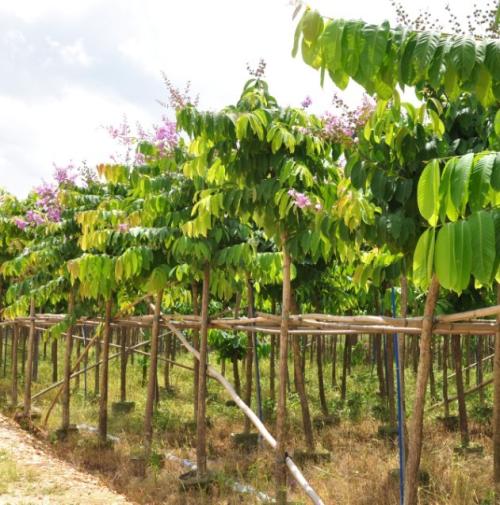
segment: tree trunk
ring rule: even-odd
[[[70,386],[71,364],[71,358],[73,342],[73,324],[75,300],[74,292],[72,289],[69,294],[68,303],[68,316],[71,322],[66,332],[64,360],[64,370],[62,394],[62,413],[61,428],[63,432],[68,430],[70,422],[70,397],[71,393]]]
[[[246,366],[245,375],[245,394],[244,401],[251,408],[252,392],[252,377],[254,352],[253,343],[254,337],[253,333],[247,333],[247,344],[245,366]],[[247,289],[248,309],[247,313],[249,318],[253,317],[254,295],[252,282],[249,276],[247,276]],[[246,416],[244,416],[244,433],[250,433],[251,424],[250,419]]]
[[[51,345],[51,351],[52,373],[52,382],[55,382],[54,383],[58,381],[58,343],[57,338],[54,338]]]
[[[467,447],[469,443],[469,438],[467,418],[462,371],[462,361],[461,340],[460,335],[452,335],[452,347],[455,366],[455,371],[457,395],[459,414],[461,437],[461,442],[463,447]]]
[[[467,387],[471,386],[470,385],[470,373],[471,369],[470,366],[472,362],[472,348],[471,344],[472,342],[471,338],[467,338],[465,343],[466,347],[465,364],[466,368],[465,369],[465,382]]]
[[[127,389],[126,387],[127,381],[127,366],[128,356],[126,346],[127,348],[127,329],[122,329],[120,335],[120,401],[125,403],[127,395],[126,393]]]
[[[431,340],[430,357],[431,357],[430,362],[429,378],[430,388],[430,395],[433,401],[437,401],[436,385],[435,381],[433,357],[434,357],[434,347]]]
[[[276,348],[276,336],[271,334],[270,339],[271,343],[270,356],[270,398],[274,404],[276,399],[275,388],[275,382],[276,370],[275,366]],[[272,314],[276,314],[276,301],[273,296],[271,303],[271,310]]]
[[[279,372],[277,418],[276,422],[277,442],[275,457],[276,499],[278,505],[286,505],[287,499],[287,492],[286,485],[287,481],[286,466],[286,453],[285,449],[286,435],[286,407],[288,351],[288,337],[289,321],[291,298],[291,281],[290,277],[291,261],[290,255],[286,248],[286,240],[283,236],[283,273],[282,296],[282,316],[280,332],[279,357]]]
[[[170,333],[168,333],[165,338],[164,342],[165,344],[165,348],[164,352],[166,360],[164,366],[164,387],[167,392],[170,388],[170,361],[172,353],[172,337]]]
[[[101,338],[98,338],[95,345],[95,362],[96,364],[94,378],[94,392],[96,396],[98,396],[100,391],[100,367],[101,343]]]
[[[397,428],[396,406],[395,399],[394,376],[394,357],[393,340],[392,335],[387,335],[387,359],[386,366],[387,388],[387,392],[389,412],[389,424],[391,428]]]
[[[384,370],[382,356],[382,337],[379,333],[374,336],[375,354],[376,364],[378,381],[379,385],[379,394],[382,401],[386,396],[386,383],[384,375]]]
[[[432,278],[428,293],[426,299],[420,341],[420,358],[418,366],[415,397],[414,410],[409,425],[409,439],[408,456],[405,476],[404,505],[417,505],[418,487],[418,477],[422,446],[424,409],[425,403],[425,394],[430,368],[432,331],[433,325],[433,317],[439,290],[439,282],[435,273]]]
[[[108,360],[109,356],[109,344],[111,332],[112,298],[110,298],[106,301],[105,312],[105,321],[102,348],[102,360],[100,382],[100,389],[99,412],[98,429],[99,441],[101,444],[105,444],[107,440],[107,417],[108,395],[108,382],[109,364]]]
[[[484,340],[484,336],[477,336],[477,360],[476,358],[477,365],[477,386],[483,382],[483,356]],[[484,405],[485,396],[484,393],[484,389],[479,389],[479,397],[481,405]],[[465,340],[468,340],[472,337],[469,337]]]
[[[332,379],[331,383],[333,388],[337,387],[337,376],[336,372],[337,362],[337,339],[338,341],[337,335],[333,335],[332,360]]]
[[[449,412],[448,389],[448,372],[449,340],[449,336],[445,335],[443,338],[442,364],[443,370],[443,392],[444,414],[445,417],[449,417]]]
[[[151,451],[152,440],[153,436],[153,414],[155,398],[156,394],[157,376],[158,348],[159,343],[158,341],[160,325],[161,305],[164,290],[160,290],[156,296],[151,338],[150,359],[147,393],[146,402],[144,422],[144,441],[146,454],[149,455]]]
[[[307,450],[310,452],[314,452],[314,441],[313,432],[306,391],[305,388],[304,376],[302,372],[301,361],[300,343],[297,335],[292,335],[292,345],[294,364],[294,373],[295,385],[300,401],[304,432]]]
[[[343,360],[342,367],[342,371],[341,394],[341,400],[344,401],[346,400],[347,386],[347,378],[348,362],[350,342],[350,336],[345,334],[344,345]]]
[[[324,384],[323,369],[323,357],[324,353],[322,337],[320,335],[316,336],[317,346],[317,354],[316,352],[317,362],[318,384],[321,410],[324,416],[329,416],[328,407],[326,399]]]
[[[19,331],[19,327],[16,323],[13,328],[12,343],[12,356],[11,354],[12,365],[11,369],[12,375],[12,390],[11,396],[12,406],[16,407],[18,400],[18,353]]]
[[[197,461],[197,472],[199,477],[206,475],[207,471],[206,438],[206,409],[207,365],[208,351],[207,347],[208,333],[208,312],[209,296],[210,274],[210,268],[207,263],[204,268],[203,275],[202,302],[201,313],[200,342],[200,353],[198,395],[197,430],[197,445],[196,449]]]
[[[30,321],[28,341],[27,360],[25,375],[24,400],[23,413],[26,417],[30,415],[31,407],[31,390],[33,366],[35,335],[35,304],[33,296],[30,302]]]
[[[196,421],[198,414],[198,407],[199,373],[199,362],[196,357],[193,357],[194,378],[193,387],[193,394],[194,418]],[[192,295],[193,315],[199,315],[199,308],[198,299],[199,295],[198,290],[198,285],[196,282],[192,282]],[[192,329],[193,343],[193,347],[198,351],[200,347],[199,344],[199,329]]]
[[[500,314],[497,314],[496,320],[497,322],[497,328],[495,338],[494,373],[493,415],[493,448],[494,466],[493,473],[495,489],[495,503],[500,505]],[[500,283],[497,283],[497,304],[500,304]]]

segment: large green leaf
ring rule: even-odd
[[[492,154],[488,154],[480,157],[476,157],[472,169],[469,187],[469,204],[472,211],[480,210],[484,207],[490,187],[490,181],[496,155]]]
[[[430,32],[420,32],[416,38],[416,44],[412,56],[414,67],[418,76],[424,76],[433,58],[439,43],[440,39],[438,35]]]
[[[460,79],[464,81],[468,79],[476,62],[476,46],[475,42],[471,37],[463,36],[453,42],[450,52],[450,59],[456,70]]]
[[[439,216],[439,195],[440,175],[439,164],[438,160],[433,160],[427,164],[422,173],[418,182],[417,193],[418,208],[423,217],[428,221],[431,226],[436,226]]]
[[[500,153],[497,153],[495,157],[494,165],[493,165],[491,177],[491,185],[495,191],[500,191]]]
[[[468,188],[474,157],[474,153],[470,153],[463,156],[459,157],[451,172],[450,181],[450,194],[452,203],[459,214],[463,215],[468,199]]]
[[[434,261],[435,237],[435,228],[430,228],[423,232],[417,243],[413,258],[413,279],[416,286],[422,289],[426,289],[429,285],[432,277]]]
[[[483,211],[474,212],[469,219],[469,223],[471,236],[471,245],[474,252],[474,260],[472,263],[472,274],[483,284],[489,284],[491,281],[496,253],[495,228],[491,212]]]
[[[472,260],[472,251],[469,224],[467,221],[457,221],[459,222],[445,224],[439,232],[436,242],[434,261],[437,275],[440,283],[443,287],[460,293],[468,286],[471,272]]]

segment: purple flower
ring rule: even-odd
[[[43,224],[45,221],[42,215],[32,210],[28,210],[26,214],[26,218],[27,222],[36,226]]]
[[[29,225],[27,224],[29,223],[24,220],[19,218],[15,218],[14,220],[14,224],[21,230],[25,230],[25,228]]]
[[[56,206],[57,207],[52,207],[48,209],[47,213],[47,217],[49,221],[53,222],[57,222],[56,223],[61,221],[61,210],[60,208]]]
[[[306,96],[304,100],[301,103],[301,107],[305,109],[311,106],[312,102],[312,100],[310,96]]]
[[[162,149],[166,144],[170,147],[176,147],[178,140],[178,136],[176,128],[176,123],[168,120],[167,118],[164,118],[164,123],[159,127],[155,128],[155,135],[154,140],[163,143],[161,147]]]
[[[302,193],[298,192],[294,189],[291,189],[288,191],[288,195],[291,196],[294,201],[294,205],[301,209],[303,209],[311,206],[313,204],[312,203],[308,196]]]
[[[54,162],[54,178],[59,185],[64,184],[74,184],[76,179],[76,174],[72,173],[74,169],[74,165],[71,163],[64,167],[57,167]]]
[[[129,225],[126,223],[120,223],[118,226],[118,231],[121,233],[127,232],[129,229]]]

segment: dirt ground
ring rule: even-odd
[[[69,464],[51,455],[43,445],[28,433],[22,430],[6,417],[0,415],[0,505],[50,505],[54,504],[75,505],[123,505],[132,503],[103,485],[96,477],[84,473],[76,469]]]

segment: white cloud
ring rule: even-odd
[[[85,48],[83,40],[80,38],[72,44],[63,44],[47,36],[47,42],[49,46],[55,49],[60,56],[63,62],[71,65],[73,64],[80,65],[87,68],[92,63],[92,59]]]

